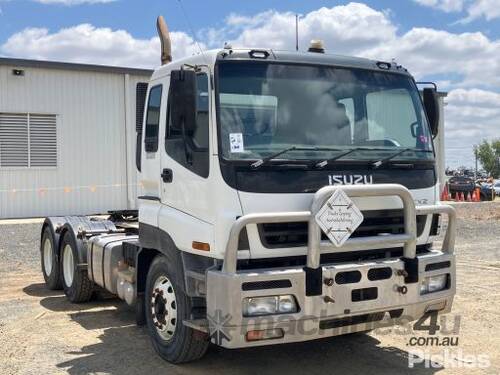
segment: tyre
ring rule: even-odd
[[[62,283],[60,278],[59,265],[59,258],[57,253],[55,241],[49,226],[45,226],[42,235],[40,244],[41,264],[42,271],[46,286],[51,290],[62,290]]]
[[[163,256],[157,256],[152,263],[147,276],[145,300],[146,322],[153,346],[159,355],[168,362],[175,363],[183,363],[197,360],[205,354],[209,344],[208,340],[200,335],[194,330],[184,325],[183,320],[190,319],[193,303],[191,299],[185,295],[180,285],[175,280],[182,280],[177,273],[181,269],[170,262]]]
[[[68,300],[73,303],[78,303],[90,301],[93,291],[93,284],[89,279],[86,270],[78,268],[79,257],[78,254],[77,245],[70,232],[66,232],[62,239],[60,250],[60,271],[63,288]]]

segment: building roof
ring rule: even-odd
[[[145,76],[151,76],[154,70],[144,69],[99,65],[62,62],[12,58],[0,57],[0,66],[11,66],[17,68],[41,68],[48,69],[71,70],[77,71],[100,72],[104,73],[127,74]]]

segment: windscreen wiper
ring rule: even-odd
[[[255,169],[260,167],[260,166],[264,165],[280,156],[291,151],[340,151],[340,149],[333,148],[319,147],[307,147],[294,146],[290,147],[270,155],[264,158],[258,160],[251,164],[251,167]]]
[[[379,160],[373,163],[372,165],[374,168],[378,168],[387,162],[396,157],[408,151],[421,152],[434,152],[431,150],[427,150],[415,148],[405,148],[385,158]]]
[[[324,161],[319,162],[314,166],[319,169],[323,168],[328,165],[328,164],[341,158],[357,151],[370,150],[379,150],[375,148],[361,147],[356,147],[350,149],[331,158],[323,160]],[[337,151],[341,151],[340,149]]]

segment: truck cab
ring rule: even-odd
[[[144,193],[139,198],[139,233],[141,248],[158,248],[158,244],[167,242],[177,250],[182,260],[186,292],[193,298],[203,298],[206,315],[186,323],[196,329],[205,330],[216,344],[232,348],[299,341],[342,333],[340,328],[358,331],[387,315],[394,319],[403,316],[417,319],[429,311],[449,312],[454,292],[454,261],[450,249],[432,250],[432,243],[439,231],[441,214],[453,216],[452,209],[446,206],[435,206],[439,198],[432,138],[437,128],[435,91],[427,89],[422,100],[414,80],[405,68],[397,64],[311,52],[301,53],[269,50],[226,48],[170,63],[156,70],[151,80],[145,107],[140,182]],[[363,215],[363,221],[343,246],[334,247],[311,219],[337,188],[346,192]],[[296,332],[286,333],[297,321],[316,332],[310,337]],[[232,323],[217,331],[220,317],[230,317]],[[425,282],[438,283],[438,292],[426,292]],[[289,319],[287,328],[275,328],[284,320]],[[444,246],[453,247],[449,234]]]
[[[314,53],[287,53],[268,50],[224,50],[210,52],[166,65],[155,72],[150,82],[146,108],[139,182],[143,190],[140,200],[140,223],[168,232],[182,251],[201,254],[191,246],[193,241],[207,243],[211,250],[202,255],[222,259],[230,228],[236,218],[251,213],[297,211],[308,210],[314,193],[325,185],[338,185],[398,183],[410,190],[417,205],[434,204],[439,200],[431,129],[413,78],[400,66],[387,66],[373,61]],[[247,229],[245,245],[238,253],[238,259],[245,260],[306,255],[306,224],[284,225],[259,225]],[[402,227],[402,203],[395,197],[383,197],[377,200],[357,199],[355,204],[371,218],[358,231],[366,234],[398,233]],[[183,119],[172,106],[176,104],[186,108],[183,97],[177,104],[170,88],[172,70],[179,76],[192,73],[196,94],[189,102],[195,115],[178,124]],[[437,221],[429,217],[418,217],[417,245],[425,247],[437,232]],[[194,239],[191,228],[185,236],[179,226],[196,228]],[[266,158],[292,147],[296,147],[270,159]]]

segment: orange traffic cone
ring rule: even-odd
[[[472,201],[471,194],[472,193],[468,192],[467,197],[467,202],[471,202]]]
[[[447,185],[445,185],[441,195],[441,201],[445,201],[449,200],[449,194]]]
[[[463,192],[461,192],[460,195],[460,202],[464,202],[465,201]]]
[[[476,200],[474,201],[479,202],[480,202],[480,192],[479,188],[476,188],[475,190],[476,196]]]

